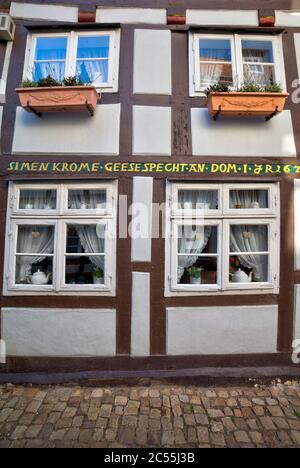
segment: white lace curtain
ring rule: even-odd
[[[20,197],[20,209],[56,209],[56,190],[21,190]]]
[[[267,193],[265,190],[232,190],[230,193],[230,204],[231,208],[235,208],[238,204],[242,208],[248,209],[251,208],[252,203],[258,203],[260,208],[265,208],[268,206]]]
[[[271,57],[269,56],[270,50],[264,48],[255,47],[255,45],[251,46],[246,40],[247,46],[243,48],[243,57],[244,67],[245,81],[253,81],[257,83],[266,84],[272,81],[273,67],[269,66],[261,65],[261,63],[272,61]]]
[[[178,252],[182,254],[187,254],[190,256],[178,256],[178,260],[177,281],[179,282],[183,274],[185,269],[193,265],[197,261],[199,253],[200,255],[206,246],[211,235],[212,229],[210,226],[205,227],[203,226],[191,226],[183,225],[185,226],[180,226],[178,234]],[[190,255],[195,253],[195,255]]]
[[[43,261],[47,256],[47,254],[53,254],[54,236],[54,228],[47,226],[19,226],[18,231],[17,253],[28,254],[35,254],[31,255],[17,256],[17,273],[16,282],[24,282],[31,273],[32,265]]]
[[[238,257],[241,264],[245,267],[252,269],[255,279],[262,282],[266,280],[268,269],[268,255],[254,255],[246,252],[262,252],[268,250],[268,236],[265,226],[239,225],[231,226],[230,235],[230,248],[232,252],[241,252],[242,255]]]
[[[76,225],[76,230],[85,253],[103,253],[105,245],[105,230],[103,226],[87,225]],[[88,257],[95,267],[104,271],[104,264],[105,260],[104,255],[99,256],[91,255]]]

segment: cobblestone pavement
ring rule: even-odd
[[[300,447],[300,382],[277,382],[267,386],[212,388],[172,385],[154,382],[148,387],[109,387],[95,388],[54,386],[42,387],[16,386],[10,384],[0,386],[0,448],[39,447],[180,447]]]

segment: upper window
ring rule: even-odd
[[[94,184],[71,183],[67,184],[11,184],[9,195],[9,215],[6,256],[6,290],[8,294],[52,293],[81,292],[94,292],[110,295],[114,294],[115,284],[116,192],[116,183],[105,182]]]
[[[101,32],[90,31],[86,32],[75,32],[52,34],[32,34],[29,39],[28,57],[25,72],[25,77],[32,80],[37,81],[49,75],[58,81],[62,81],[65,77],[75,76],[84,83],[93,85],[99,88],[111,88],[115,89],[117,85],[118,63],[118,33],[115,31],[109,31]]]
[[[191,76],[192,80],[192,92],[202,92],[209,86],[220,82],[228,85],[236,90],[242,83],[249,82],[254,82],[263,86],[264,85],[279,83],[284,88],[285,86],[283,72],[281,42],[281,38],[276,36],[272,37],[268,36],[254,35],[244,36],[236,35],[224,35],[192,34],[193,66]]]

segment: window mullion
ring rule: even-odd
[[[236,70],[235,69],[236,74],[235,85],[237,89],[239,89],[243,81],[243,69],[242,50],[241,39],[239,35],[235,34],[233,39],[234,43],[235,62],[235,66]]]

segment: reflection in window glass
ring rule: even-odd
[[[230,228],[230,252],[236,254],[230,256],[230,282],[239,282],[243,283],[248,282],[263,282],[268,281],[269,271],[269,230],[267,225],[232,225]]]
[[[78,38],[77,58],[76,67],[76,73],[83,83],[108,83],[109,54],[110,42],[110,36],[82,36]]]
[[[30,284],[41,285],[52,284],[53,257],[54,247],[54,226],[20,225],[18,228],[17,244],[16,261],[16,271],[15,280],[16,284]]]

